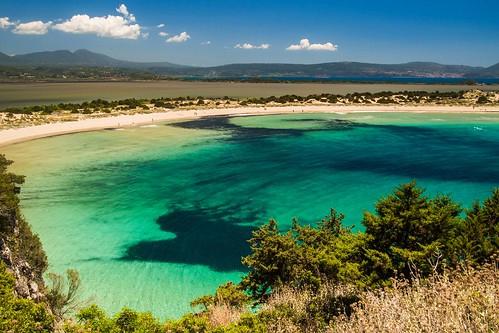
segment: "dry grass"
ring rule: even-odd
[[[330,327],[329,332],[432,332],[499,332],[499,271],[497,262],[493,265],[489,265],[477,270],[469,270],[453,274],[447,274],[434,277],[428,280],[420,280],[410,286],[402,282],[396,282],[393,288],[380,291],[368,292],[361,295],[361,301],[355,305],[351,317],[342,316],[333,322]]]
[[[304,332],[314,333],[326,330],[326,324],[323,319],[326,317],[333,317],[338,314],[348,312],[348,305],[357,300],[358,289],[351,286],[342,285],[326,284],[316,292],[308,290],[299,290],[291,288],[284,288],[273,294],[269,300],[263,305],[261,311],[266,311],[277,316],[276,320],[270,323],[268,327],[269,332],[287,333]]]
[[[268,332],[284,333],[319,332],[335,333],[374,332],[406,333],[433,332],[451,333],[460,332],[499,332],[499,261],[476,270],[471,269],[439,275],[426,279],[417,279],[410,284],[406,281],[395,281],[392,287],[385,289],[358,293],[354,287],[327,285],[315,292],[285,288],[274,294],[258,312],[263,313],[271,313],[273,320],[266,323]],[[230,323],[237,319],[228,312],[220,323]]]
[[[313,321],[301,323],[302,319],[307,317],[307,305],[312,301],[312,294],[308,291],[298,291],[291,288],[286,288],[274,294],[262,308],[263,311],[274,311],[277,309],[286,309],[286,311],[274,321],[268,324],[268,328],[269,332],[284,333],[298,333],[304,331],[311,331],[316,328]],[[305,324],[312,327],[305,329],[302,324]],[[290,313],[294,314],[291,316],[287,315]]]
[[[246,312],[246,309],[237,308],[229,305],[223,304],[216,304],[208,309],[207,314],[210,324],[214,327],[226,326],[232,323],[239,321],[242,314]]]

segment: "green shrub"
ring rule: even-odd
[[[47,267],[47,259],[41,243],[37,235],[33,233],[29,225],[24,219],[20,211],[19,204],[20,201],[18,195],[24,182],[24,177],[6,171],[13,162],[6,159],[5,156],[0,154],[0,210],[3,214],[0,214],[0,236],[9,246],[12,252],[12,257],[14,261],[26,260],[35,273],[35,277],[40,284],[43,285],[43,281],[42,277]],[[14,225],[18,228],[18,232],[14,234]]]
[[[13,276],[8,272],[4,264],[0,261],[0,332],[26,333],[41,332],[52,332],[54,320],[44,303],[36,303],[32,300],[19,298],[15,296],[14,291],[15,281]]]
[[[207,317],[193,314],[188,314],[178,320],[166,322],[165,329],[167,333],[201,333],[210,332],[212,328],[209,322]]]

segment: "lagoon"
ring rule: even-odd
[[[239,259],[248,252],[246,241],[251,235],[251,229],[275,217],[283,229],[289,228],[292,217],[296,217],[303,223],[314,223],[334,208],[346,215],[345,223],[360,231],[362,215],[365,210],[373,210],[376,199],[391,192],[396,185],[415,179],[432,195],[439,193],[448,194],[465,206],[488,196],[493,187],[499,185],[499,115],[492,113],[463,114],[363,112],[359,113],[299,114],[235,117],[215,117],[131,128],[80,133],[36,140],[2,148],[2,152],[15,161],[14,171],[28,176],[22,192],[23,213],[40,236],[49,258],[49,270],[60,273],[69,268],[76,268],[82,276],[83,297],[114,313],[124,306],[150,311],[161,317],[176,317],[189,310],[189,303],[194,297],[213,292],[218,285],[229,280],[238,281],[244,272]]]

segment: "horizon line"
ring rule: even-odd
[[[394,63],[368,62],[349,60],[343,60],[322,62],[308,63],[282,62],[240,62],[226,63],[215,65],[204,65],[188,64],[174,63],[168,60],[147,60],[149,61],[132,60],[120,58],[116,58],[107,54],[94,51],[84,48],[77,49],[58,49],[35,51],[18,54],[10,54],[0,51],[1,53],[10,57],[22,56],[37,53],[65,51],[73,54],[78,51],[87,51],[92,53],[109,57],[115,60],[134,63],[168,63],[182,66],[206,68],[233,65],[249,65],[253,64],[268,65],[314,65],[334,63],[355,63],[364,64],[387,65],[399,65],[415,63],[430,63],[448,66],[462,66],[485,69],[499,64],[499,61],[487,66],[482,66],[463,64],[451,64],[428,60],[416,60]]]

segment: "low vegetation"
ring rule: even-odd
[[[24,177],[8,172],[7,168],[12,162],[0,154],[0,332],[51,332],[54,325],[54,319],[42,298],[43,285],[43,274],[47,267],[47,260],[39,239],[31,230],[28,224],[21,215],[18,195],[21,185],[24,181]]]
[[[473,332],[497,332],[499,328],[499,320],[497,312],[499,283],[497,265],[486,265],[477,270],[469,268],[465,270],[456,272],[446,272],[440,275],[434,275],[427,279],[413,279],[410,284],[405,281],[396,281],[391,288],[362,293],[360,301],[354,305],[350,316],[343,315],[335,320],[329,327],[329,332]]]
[[[398,92],[385,91],[374,93],[354,93],[342,95],[324,93],[305,96],[292,95],[274,96],[261,98],[239,99],[225,97],[221,98],[191,97],[140,99],[131,98],[122,100],[110,101],[98,99],[89,102],[77,103],[62,103],[56,104],[6,108],[0,112],[0,128],[8,128],[42,124],[57,121],[72,121],[87,118],[102,117],[112,115],[159,112],[171,110],[200,109],[209,109],[250,106],[257,107],[323,105],[457,105],[479,107],[489,105],[499,105],[499,94],[495,92],[484,92],[477,90],[471,91],[449,92],[406,91]]]
[[[6,159],[4,155],[0,155],[0,258],[7,262],[16,263],[23,263],[24,270],[29,270],[34,279],[37,283],[43,284],[43,274],[47,268],[47,259],[38,236],[33,233],[29,225],[22,216],[19,206],[19,199],[18,194],[24,181],[24,177],[8,172],[8,168],[13,162]]]
[[[35,332],[53,332],[54,326],[54,319],[47,307],[43,302],[36,302],[30,299],[23,298],[18,296],[15,288],[16,282],[14,277],[3,262],[0,262],[0,332],[24,332],[28,333]]]
[[[289,230],[281,230],[274,219],[254,231],[249,243],[251,253],[241,260],[249,271],[239,284],[228,283],[219,287],[213,295],[202,296],[192,302],[193,311],[176,320],[161,322],[150,313],[142,313],[126,308],[114,315],[109,315],[95,305],[82,308],[78,300],[79,277],[75,271],[68,271],[66,280],[62,276],[48,275],[49,284],[43,298],[36,301],[21,298],[16,291],[11,267],[0,265],[0,330],[11,332],[160,332],[211,332],[215,333],[276,332],[499,332],[499,317],[497,309],[499,281],[497,252],[499,248],[499,189],[494,190],[489,198],[464,210],[449,197],[444,195],[429,197],[413,182],[400,186],[391,194],[378,201],[374,212],[366,212],[362,221],[365,232],[356,231],[342,224],[344,216],[334,210],[315,225],[302,225],[296,219]],[[3,157],[0,181],[2,204],[9,204],[16,209],[21,178],[7,172],[8,161]],[[38,259],[30,259],[34,266],[44,263],[39,269],[44,272],[46,261],[41,247],[34,247]]]

